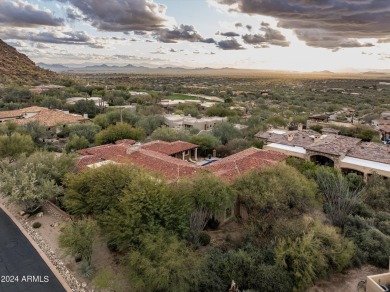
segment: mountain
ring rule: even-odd
[[[53,64],[37,63],[38,66],[44,69],[50,70],[56,72],[64,72],[69,70],[69,67],[65,66],[61,64]]]
[[[35,65],[36,64],[25,55],[19,52],[13,47],[7,44],[0,39],[0,83],[13,82],[22,82],[26,83],[33,82],[48,82],[53,79],[57,78],[57,74],[48,70],[43,69]]]

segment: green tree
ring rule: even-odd
[[[80,100],[75,103],[73,108],[76,113],[83,114],[88,114],[89,117],[92,118],[97,114],[99,110],[94,101],[92,100]]]
[[[364,141],[372,141],[376,139],[378,141],[379,139],[377,131],[368,127],[364,127],[357,130],[359,131],[355,134],[355,137],[363,140]]]
[[[160,127],[162,128],[157,128],[151,135],[151,139],[154,140],[160,140],[170,142],[181,140],[182,141],[186,141],[189,139],[189,135],[190,136],[188,132],[183,130],[178,130],[166,127]]]
[[[3,196],[7,197],[12,201],[17,203],[23,205],[25,211],[30,213],[38,209],[45,200],[57,196],[63,189],[57,185],[54,180],[47,178],[43,176],[39,176],[37,171],[32,170],[33,165],[31,163],[27,163],[17,168],[2,168],[0,183],[0,189]]]
[[[124,191],[124,195],[120,199],[118,205],[106,212],[101,220],[102,227],[111,245],[116,247],[120,250],[125,250],[129,248],[140,244],[145,234],[150,233],[154,233],[162,227],[175,232],[181,237],[187,236],[188,232],[190,206],[185,197],[176,195],[170,191],[165,182],[148,175],[142,175],[130,183]]]
[[[205,157],[211,153],[213,149],[217,148],[220,143],[220,141],[214,135],[207,133],[201,133],[203,134],[193,135],[188,141],[194,144],[199,145],[199,154]]]
[[[226,146],[235,153],[242,151],[251,147],[251,143],[247,140],[242,138],[236,138],[229,141]]]
[[[89,143],[87,139],[84,137],[80,137],[77,135],[73,135],[70,140],[66,143],[65,148],[65,149],[68,153],[71,152],[81,149],[84,149],[89,147]]]
[[[61,109],[63,108],[63,104],[61,100],[60,99],[53,96],[48,96],[44,98],[41,103],[41,106],[44,107],[51,109]]]
[[[84,219],[82,220],[69,222],[61,231],[59,237],[59,241],[60,247],[65,249],[66,253],[75,257],[80,256],[84,260],[85,260],[88,266],[92,266],[93,247],[98,237],[98,227],[96,221],[92,219]]]
[[[294,287],[293,291],[303,291],[312,285],[316,279],[320,276],[323,271],[327,269],[326,259],[321,250],[321,243],[319,239],[315,237],[313,233],[308,233],[301,238],[291,239],[289,238],[280,240],[275,248],[276,260],[277,265],[291,272],[294,278]]]
[[[24,129],[26,134],[30,135],[35,143],[40,144],[46,139],[52,137],[52,132],[47,129],[47,127],[41,124],[37,121],[33,121],[35,122],[30,122],[22,126],[21,133]]]
[[[150,135],[163,124],[163,117],[159,115],[152,115],[154,116],[149,116],[143,117],[136,123],[136,127],[141,128],[144,130],[146,135],[148,136]]]
[[[116,208],[126,186],[128,186],[140,173],[139,169],[123,165],[112,164],[108,164],[95,169],[86,169],[80,173],[68,173],[65,179],[66,190],[63,202],[65,207],[72,214],[80,216],[85,215],[99,215],[111,207]]]
[[[144,137],[144,133],[143,129],[135,128],[134,129],[131,125],[124,123],[123,124],[111,125],[106,129],[96,134],[95,139],[95,143],[98,145],[113,143],[118,140],[127,139],[140,140]]]
[[[101,127],[97,125],[91,123],[88,123],[84,124],[74,124],[66,126],[63,132],[65,134],[64,135],[72,137],[72,136],[77,135],[77,136],[86,138],[90,143],[93,143],[95,139],[95,135],[100,131],[101,131]]]
[[[8,158],[12,160],[16,159],[19,155],[23,153],[30,154],[34,151],[35,145],[30,135],[23,135],[18,133],[14,133],[8,136],[0,136],[0,158]]]
[[[219,122],[213,127],[212,131],[213,135],[219,139],[222,143],[224,145],[225,145],[231,140],[237,138],[241,138],[243,134],[230,123],[228,122]]]
[[[145,234],[142,238],[140,248],[131,251],[126,258],[127,274],[134,290],[135,291],[165,291],[170,292],[193,291],[197,291],[198,283],[198,275],[201,262],[199,256],[195,254],[192,250],[186,247],[185,243],[178,240],[175,236],[164,230],[160,230],[154,234]]]

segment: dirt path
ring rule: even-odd
[[[359,281],[366,279],[366,276],[375,274],[386,273],[388,270],[378,268],[370,265],[366,265],[359,268],[350,269],[344,273],[335,274],[327,281],[324,280],[320,281],[314,286],[305,292],[356,292]]]

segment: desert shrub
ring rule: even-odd
[[[205,246],[209,244],[211,240],[211,236],[207,233],[205,232],[201,232],[199,235],[199,241],[202,246]]]
[[[36,229],[40,228],[41,227],[41,223],[39,222],[34,222],[32,225],[33,228]]]
[[[344,231],[347,237],[354,241],[357,247],[357,256],[354,261],[362,264],[367,263],[375,265],[384,268],[388,266],[388,256],[390,253],[390,236],[385,234],[375,227],[375,220],[363,218],[358,216],[350,216],[345,224]],[[387,227],[387,223],[386,226],[381,226],[381,228]]]
[[[121,124],[113,125],[108,126],[108,128],[101,131],[95,136],[95,143],[98,145],[113,143],[119,140],[125,139],[140,140],[144,137],[144,133],[143,129],[135,128],[133,128],[130,124],[122,123]]]

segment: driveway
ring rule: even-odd
[[[4,212],[0,207],[0,292],[61,292],[66,291],[35,249],[10,218]]]

